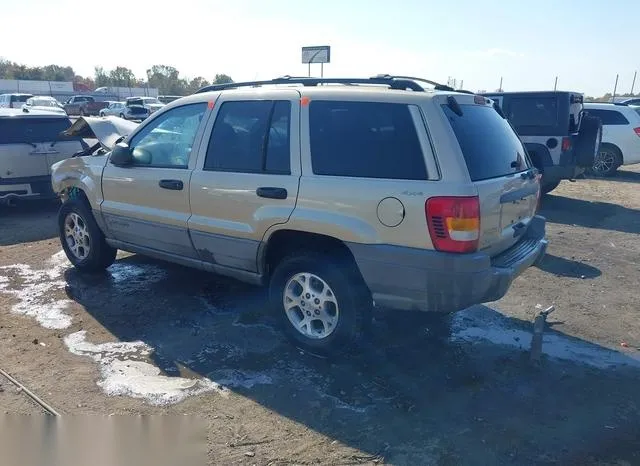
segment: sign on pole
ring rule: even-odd
[[[323,74],[323,67],[324,63],[330,63],[330,46],[309,46],[305,47],[302,47],[302,64],[308,64],[309,76],[311,75],[311,63],[317,63],[321,64],[321,77]]]

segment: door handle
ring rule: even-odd
[[[159,182],[159,186],[164,189],[175,190],[183,190],[184,185],[182,181],[180,180],[174,180],[166,179],[164,180],[160,180]]]
[[[287,199],[288,193],[285,188],[271,187],[260,187],[256,189],[256,194],[260,197],[274,199]]]

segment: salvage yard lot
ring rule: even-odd
[[[640,169],[623,169],[615,179],[566,182],[543,200],[542,213],[548,220],[549,252],[541,266],[524,272],[501,301],[465,310],[452,318],[449,334],[420,314],[387,311],[377,313],[368,350],[333,361],[302,354],[285,341],[265,311],[264,292],[234,281],[124,253],[105,275],[85,277],[72,270],[61,253],[56,231],[56,206],[42,205],[0,210],[0,366],[64,414],[190,414],[205,417],[209,427],[210,464],[354,464],[380,462],[395,464],[640,464],[640,308],[637,297],[640,274]],[[555,305],[542,349],[547,355],[538,367],[528,363],[531,323],[537,309]],[[40,409],[23,398],[5,379],[0,379],[0,412],[40,414]]]

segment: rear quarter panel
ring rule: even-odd
[[[371,100],[418,105],[421,114],[413,116],[425,157],[425,163],[429,169],[428,180],[397,180],[315,175],[312,168],[309,126],[309,106],[303,106],[301,114],[301,137],[302,173],[298,198],[295,210],[287,223],[277,227],[319,233],[349,242],[368,244],[387,244],[418,248],[433,249],[428,229],[425,212],[425,202],[429,197],[449,195],[472,196],[477,194],[477,190],[469,180],[465,164],[456,140],[434,98],[408,98],[404,95]],[[401,212],[390,212],[402,219],[397,226],[383,225],[379,215],[379,206],[389,198],[396,199],[391,201],[392,205],[402,204]]]

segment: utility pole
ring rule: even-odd
[[[503,86],[503,77],[500,77],[500,83],[498,91],[501,92],[503,91],[502,84]]]
[[[555,77],[554,90],[555,92],[557,89],[558,77],[558,76]]]
[[[615,103],[615,99],[617,88],[619,76],[617,73],[616,78],[613,93],[611,102],[614,103]]]
[[[630,92],[632,96],[633,96],[635,84],[637,75],[637,71],[635,71],[634,74],[633,80],[631,88],[631,92]]]

